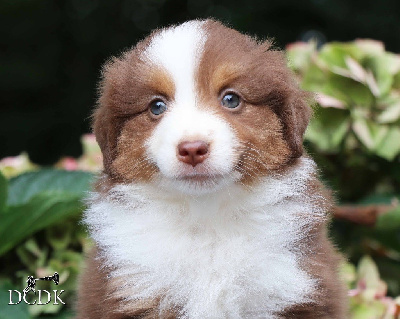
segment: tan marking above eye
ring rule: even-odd
[[[175,92],[175,85],[173,80],[166,70],[162,69],[164,68],[157,67],[151,74],[149,79],[148,82],[149,87],[159,94],[159,95],[164,96],[171,98],[174,96]]]
[[[236,80],[240,73],[240,71],[238,68],[231,65],[222,65],[224,66],[217,67],[215,71],[213,72],[210,83],[213,89],[217,88],[219,92],[226,89],[228,87]]]

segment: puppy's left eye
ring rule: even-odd
[[[163,101],[159,100],[156,100],[150,103],[150,110],[152,114],[156,116],[160,115],[166,111],[167,107],[165,103]]]
[[[221,102],[222,106],[227,107],[225,108],[233,109],[239,107],[241,103],[241,99],[240,98],[237,94],[233,93],[228,93],[224,95]]]

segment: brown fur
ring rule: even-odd
[[[283,52],[274,50],[270,41],[260,42],[248,36],[245,36],[234,30],[230,29],[215,21],[210,21],[205,25],[208,35],[202,60],[199,69],[199,90],[204,98],[218,96],[225,90],[230,89],[240,94],[244,104],[239,114],[231,114],[224,112],[234,128],[238,131],[244,143],[252,143],[254,147],[263,152],[260,156],[269,169],[276,169],[285,165],[290,159],[299,157],[303,154],[302,142],[303,136],[311,114],[311,110],[307,103],[308,94],[300,90],[294,81],[293,76],[286,66],[286,62]],[[268,171],[261,170],[265,175]],[[206,104],[210,105],[209,99]]]
[[[99,101],[99,105],[94,114],[94,122],[93,126],[97,141],[102,149],[104,170],[114,182],[120,182],[136,180],[148,180],[157,168],[146,160],[144,153],[143,142],[148,138],[158,121],[151,116],[148,110],[148,105],[156,97],[171,98],[174,93],[174,84],[168,74],[162,69],[143,59],[142,53],[149,43],[152,36],[139,43],[134,49],[125,52],[120,58],[114,58],[103,67],[103,77],[100,87],[101,95]]]
[[[338,279],[338,275],[337,270],[341,259],[327,238],[326,229],[326,224],[320,223],[309,236],[309,241],[308,246],[318,243],[312,252],[304,256],[302,267],[308,271],[312,276],[318,280],[318,284],[315,292],[313,296],[315,302],[302,305],[297,305],[290,309],[288,309],[282,314],[282,318],[325,319],[342,319],[347,318],[346,292],[343,285]]]
[[[77,310],[78,314],[77,319],[126,319],[130,318],[141,319],[155,319],[157,318],[170,319],[176,318],[176,314],[172,311],[164,313],[160,315],[159,313],[157,300],[132,300],[128,301],[124,300],[125,296],[120,288],[124,282],[123,278],[114,278],[110,279],[108,275],[109,270],[105,268],[98,253],[97,249],[93,249],[88,259],[85,270],[81,276],[80,289],[79,288],[78,300],[84,300],[84,302],[79,302]]]
[[[304,248],[301,263],[301,267],[307,271],[312,277],[318,280],[318,285],[312,297],[314,301],[313,303],[297,305],[281,314],[281,318],[328,319],[343,319],[348,317],[347,308],[347,295],[344,284],[339,279],[338,269],[341,262],[343,262],[342,258],[334,248],[328,238],[327,231],[327,219],[314,220],[313,228],[306,238],[298,245]],[[330,192],[323,186],[316,176],[314,176],[313,182],[308,185],[307,193],[321,193],[322,196],[318,205],[326,211],[330,211],[332,207],[332,201]]]
[[[287,163],[291,155],[288,143],[284,136],[282,121],[273,110],[273,102],[271,98],[270,87],[280,88],[270,75],[276,63],[281,64],[282,56],[276,57],[268,49],[269,42],[261,47],[252,39],[243,36],[236,31],[225,27],[216,22],[208,22],[206,28],[208,35],[199,69],[198,80],[198,89],[201,94],[202,101],[201,105],[206,105],[219,113],[235,130],[241,143],[239,161],[236,169],[243,174],[242,182],[247,183],[254,182],[257,178],[281,167]],[[220,101],[225,92],[236,92],[242,97],[242,105],[238,111],[221,108]],[[270,68],[254,75],[257,81],[249,81],[249,75],[260,68],[260,64],[266,64]]]
[[[254,39],[227,28],[215,21],[209,20],[205,27],[208,36],[196,79],[202,105],[217,112],[234,127],[242,144],[239,159],[236,167],[243,175],[242,183],[252,183],[260,176],[282,167],[302,154],[302,138],[312,112],[306,102],[308,97],[294,82],[292,75],[286,67],[283,52],[272,50],[270,41],[259,43]],[[159,121],[151,117],[147,109],[154,96],[159,96],[170,102],[174,97],[174,84],[166,72],[143,58],[142,54],[156,32],[136,46],[133,50],[128,51],[119,58],[115,58],[104,66],[99,105],[94,115],[94,130],[99,144],[103,152],[105,172],[116,182],[130,182],[134,180],[148,180],[159,171],[157,167],[145,158],[143,144]],[[244,105],[238,113],[223,109],[220,104],[221,95],[226,88],[240,93]]]
[[[242,183],[247,185],[253,183],[262,175],[267,175],[274,171],[283,172],[296,163],[296,159],[303,154],[302,139],[312,111],[307,104],[309,96],[298,88],[285,64],[284,54],[273,49],[270,41],[261,42],[230,29],[215,21],[208,20],[204,26],[208,35],[198,73],[196,77],[201,106],[209,108],[231,124],[241,142],[236,169],[243,174]],[[148,113],[148,106],[155,96],[159,96],[170,102],[174,97],[174,84],[166,72],[143,59],[142,54],[154,34],[117,59],[113,59],[104,67],[99,106],[94,114],[94,130],[104,156],[104,176],[99,182],[97,190],[104,193],[117,182],[147,181],[159,170],[154,164],[147,161],[143,144],[159,122]],[[314,303],[295,306],[281,314],[281,318],[319,318],[342,319],[346,317],[346,301],[344,289],[339,280],[336,270],[340,260],[326,236],[326,220],[316,220],[312,231],[301,244],[306,254],[302,260],[302,267],[318,280],[318,289],[315,294]],[[78,318],[118,318],[176,318],[178,311],[172,311],[159,315],[158,310],[158,297],[150,301],[124,301],[124,291],[118,278],[109,279],[96,249],[89,258],[87,269],[82,279],[79,295]],[[224,109],[220,103],[223,94],[227,89],[238,93],[242,99],[242,108],[234,111]],[[320,192],[322,186],[315,177],[315,183],[309,186],[309,192]],[[329,211],[329,194],[326,200],[321,200],[320,206]]]

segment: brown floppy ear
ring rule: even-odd
[[[284,122],[285,130],[285,134],[289,145],[292,150],[292,157],[296,158],[302,156],[303,152],[303,138],[311,116],[312,114],[312,110],[309,104],[311,100],[309,93],[303,92],[297,89],[293,98],[288,101],[289,105],[286,106],[284,114],[282,119]]]
[[[101,149],[103,156],[103,166],[106,173],[111,174],[110,167],[116,155],[116,149],[118,138],[123,122],[115,110],[114,104],[115,106],[116,85],[118,88],[118,77],[111,66],[116,65],[115,59],[103,65],[102,78],[99,85],[99,92],[98,105],[92,116],[92,127],[98,143]]]
[[[109,111],[105,107],[100,105],[95,111],[93,115],[93,122],[92,127],[103,156],[103,165],[105,173],[110,173],[110,166],[115,156],[115,152],[117,136],[115,131],[115,127],[112,127],[110,117]]]
[[[271,103],[273,110],[279,117],[283,125],[283,130],[284,136],[290,148],[292,158],[297,158],[303,155],[303,137],[309,122],[312,112],[312,110],[309,104],[311,101],[311,97],[309,93],[302,91],[298,88],[296,83],[292,83],[292,87],[286,87],[283,92],[274,92],[279,96],[273,96],[275,93],[272,93],[274,103]]]
[[[261,51],[260,57],[257,61],[263,60],[268,61],[260,67],[258,62],[257,67],[252,70],[256,72],[263,72],[258,76],[264,83],[264,92],[267,92],[267,97],[264,103],[269,106],[281,120],[284,137],[291,151],[291,158],[297,158],[303,155],[303,137],[309,122],[312,112],[311,106],[312,94],[301,89],[296,81],[292,72],[287,66],[287,61],[283,51],[271,49],[271,45],[269,41],[265,41],[256,49]]]

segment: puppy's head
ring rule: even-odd
[[[233,183],[249,184],[275,170],[280,169],[302,154],[302,140],[310,115],[310,109],[306,102],[306,94],[297,87],[286,65],[283,53],[272,49],[270,41],[260,42],[211,20],[187,22],[181,25],[157,31],[118,58],[114,58],[104,66],[99,105],[94,115],[94,130],[104,156],[105,173],[114,181],[127,183],[137,181],[157,183],[186,192],[197,193],[209,192]]]

